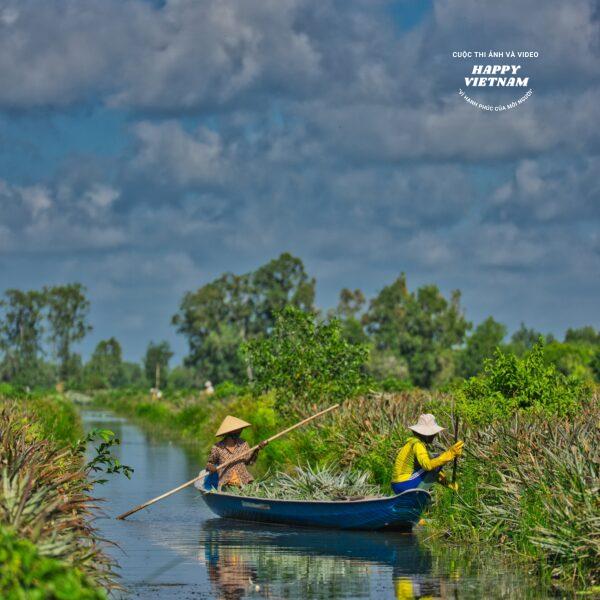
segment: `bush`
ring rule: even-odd
[[[214,389],[214,397],[217,399],[222,399],[230,397],[237,396],[242,394],[246,391],[244,387],[236,384],[230,381],[225,381],[218,384]]]
[[[556,366],[545,362],[543,342],[539,341],[531,351],[522,358],[518,358],[514,353],[498,350],[494,359],[486,361],[484,371],[480,376],[472,378],[465,382],[456,394],[458,411],[471,423],[486,423],[498,418],[504,418],[518,411],[532,411],[561,416],[573,414],[585,399],[590,397],[591,391],[588,385],[578,377],[566,376],[557,370]]]
[[[554,364],[559,371],[566,375],[573,375],[585,379],[592,379],[593,375],[590,364],[593,358],[594,352],[594,347],[586,344],[564,343],[554,341],[547,344],[544,348],[544,353],[545,359],[548,364]]]
[[[13,600],[104,600],[107,594],[95,587],[89,579],[80,571],[61,561],[41,555],[37,547],[30,541],[18,538],[16,534],[7,528],[0,527],[0,563],[2,567],[0,571],[0,597]]]
[[[277,392],[279,404],[288,403],[295,399],[313,403],[325,401],[342,401],[358,393],[368,382],[364,371],[369,349],[364,345],[352,345],[344,338],[339,320],[334,319],[326,323],[317,322],[315,316],[288,305],[278,316],[274,329],[269,338],[251,341],[244,346],[244,352],[253,371],[255,392],[262,393],[272,390]]]
[[[387,392],[401,392],[410,390],[415,388],[414,387],[410,380],[403,379],[399,379],[394,377],[388,377],[381,381],[377,382],[377,387],[380,391]]]

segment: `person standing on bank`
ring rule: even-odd
[[[392,488],[395,494],[420,487],[429,487],[434,483],[439,483],[457,491],[458,484],[448,482],[441,470],[443,466],[462,454],[464,442],[459,440],[447,450],[438,456],[431,456],[428,449],[436,437],[444,428],[437,424],[435,418],[432,414],[422,414],[415,425],[408,427],[414,434],[407,441],[398,454],[394,466],[392,478]]]
[[[219,489],[229,486],[241,487],[253,481],[253,477],[248,470],[247,466],[255,462],[259,451],[267,445],[266,441],[261,442],[254,452],[240,456],[250,448],[247,442],[241,438],[242,430],[252,425],[233,416],[228,416],[223,420],[214,437],[223,437],[220,441],[213,445],[207,462],[206,469],[210,473],[205,482],[205,487]],[[220,472],[217,471],[218,466],[235,458],[240,455],[239,461],[235,461]]]

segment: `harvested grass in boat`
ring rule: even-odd
[[[261,480],[255,481],[240,488],[226,488],[227,493],[246,496],[274,499],[319,500],[346,500],[359,499],[367,497],[381,496],[380,487],[369,482],[371,474],[365,471],[349,470],[339,471],[333,463],[319,467],[307,466],[295,466],[293,474],[278,472]]]

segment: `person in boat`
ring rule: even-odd
[[[241,438],[242,430],[252,425],[233,416],[228,416],[223,420],[214,437],[223,437],[211,449],[206,468],[210,474],[205,482],[205,487],[216,487],[220,489],[227,486],[233,486],[240,487],[253,481],[253,477],[248,470],[247,466],[255,462],[259,451],[267,445],[266,441],[261,442],[255,451],[244,455],[250,448],[247,442]],[[235,458],[240,455],[239,459],[218,473],[217,469],[219,465]]]
[[[441,470],[443,466],[462,454],[464,442],[459,440],[447,450],[438,456],[432,456],[428,450],[438,434],[445,429],[437,424],[435,418],[432,414],[421,414],[416,424],[409,427],[414,433],[407,441],[398,454],[394,466],[392,478],[392,488],[395,494],[419,487],[427,487],[436,482],[457,491],[458,487],[457,483],[449,483]]]

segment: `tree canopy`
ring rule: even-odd
[[[186,365],[197,369],[206,380],[221,381],[225,379],[242,380],[247,372],[238,351],[242,342],[266,335],[274,327],[276,314],[288,305],[310,312],[314,310],[315,281],[306,274],[302,261],[287,252],[254,271],[241,275],[227,273],[196,290],[185,294],[178,312],[171,320],[178,332],[187,337],[189,353],[185,361]]]
[[[408,291],[405,274],[401,274],[393,283],[385,287],[381,291],[371,302],[364,318],[364,322],[377,350],[388,351],[406,359],[412,381],[419,386],[428,387],[434,383],[437,377],[445,368],[445,358],[450,350],[463,342],[467,331],[471,326],[464,316],[460,304],[460,292],[455,290],[447,300],[435,285],[425,285],[412,292]]]

